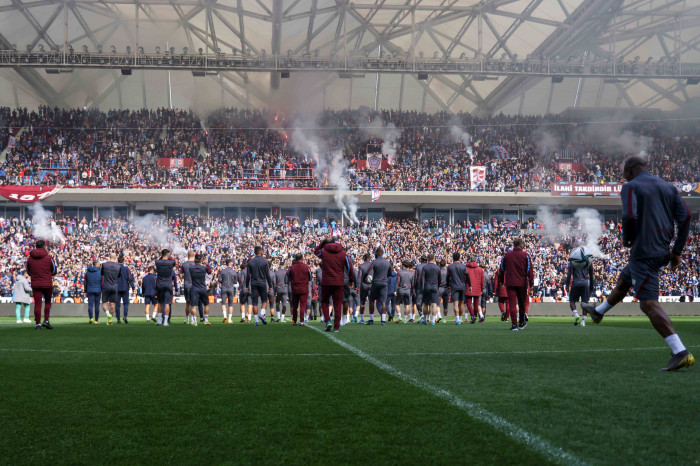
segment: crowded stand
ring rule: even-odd
[[[530,291],[531,300],[567,300],[566,275],[570,251],[583,240],[578,224],[570,220],[562,220],[557,227],[557,234],[551,234],[535,218],[517,226],[496,221],[449,225],[423,224],[415,220],[363,220],[354,226],[342,227],[333,219],[264,218],[229,219],[200,217],[170,218],[154,217],[148,226],[119,218],[107,219],[65,218],[50,221],[65,234],[65,242],[52,242],[49,248],[59,267],[54,284],[54,296],[65,298],[84,298],[83,274],[93,261],[103,262],[113,253],[121,254],[136,278],[137,288],[132,294],[132,299],[136,296],[141,280],[163,246],[176,252],[180,263],[184,260],[185,248],[202,253],[207,264],[213,269],[211,295],[217,296],[217,273],[224,268],[227,259],[232,259],[235,271],[251,257],[255,246],[261,245],[273,268],[290,266],[294,253],[301,253],[313,270],[318,263],[313,255],[314,248],[325,236],[337,234],[357,267],[365,255],[381,245],[396,272],[405,267],[404,262],[419,263],[421,256],[430,253],[449,264],[453,252],[460,252],[464,262],[476,262],[493,277],[499,266],[502,256],[511,247],[514,236],[521,236],[534,263],[534,285]],[[3,246],[0,250],[0,293],[5,297],[11,296],[15,278],[26,266],[27,257],[34,244],[32,219],[0,218],[0,232]],[[628,250],[622,247],[619,223],[604,223],[599,243],[603,253],[610,256],[609,260],[594,259],[595,288],[591,293],[601,301],[613,288],[619,272],[628,259]],[[668,272],[662,276],[660,289],[663,296],[682,296],[684,301],[691,301],[698,293],[700,230],[694,225],[683,256],[684,266],[675,272]],[[159,242],[157,238],[169,238],[169,243]]]
[[[571,116],[495,116],[480,118],[465,114],[430,114],[411,111],[328,110],[317,114],[281,114],[258,110],[220,109],[203,118],[190,111],[164,109],[131,111],[63,110],[44,107],[35,110],[0,108],[0,146],[5,146],[5,160],[0,159],[0,184],[59,185],[70,187],[214,188],[233,189],[332,189],[336,186],[327,174],[332,151],[340,151],[347,164],[346,177],[350,190],[414,191],[419,190],[450,191],[484,190],[501,192],[548,191],[551,182],[622,182],[618,165],[626,155],[648,152],[650,172],[670,181],[695,182],[700,180],[698,124],[695,120],[635,120],[612,123]],[[296,131],[314,138],[320,154],[311,154],[296,142]],[[469,166],[485,167],[485,184],[472,185]],[[367,152],[381,151],[381,164],[370,165]]]

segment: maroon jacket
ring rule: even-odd
[[[301,261],[299,261],[294,263],[289,269],[289,281],[291,285],[292,293],[299,295],[309,294],[309,283],[311,280],[311,271],[308,265]]]
[[[466,293],[465,291],[466,296],[475,297],[479,297],[481,296],[484,283],[484,272],[482,268],[475,262],[469,262],[465,264],[466,266],[467,273],[470,279],[471,285],[467,286]],[[469,286],[471,286],[471,291],[469,291]]]
[[[56,275],[57,271],[56,265],[51,255],[44,249],[35,249],[30,252],[29,258],[27,261],[27,271],[31,278],[31,284],[32,288],[53,288],[53,283],[52,276]]]
[[[315,250],[315,255],[322,260],[321,268],[322,272],[322,277],[321,286],[343,286],[345,278],[345,270],[348,269],[348,277],[353,277],[353,268],[352,263],[346,254],[341,244],[337,243],[327,243],[324,239]]]
[[[494,287],[495,293],[498,298],[506,298],[508,297],[507,292],[507,290],[504,282],[499,277],[500,273],[496,273],[494,276]]]
[[[499,282],[505,283],[506,287],[532,287],[534,282],[534,275],[531,258],[528,253],[521,249],[513,249],[504,255],[499,271]]]

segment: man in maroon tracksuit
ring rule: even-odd
[[[343,306],[343,292],[345,276],[345,270],[348,269],[347,275],[350,281],[349,285],[352,286],[354,277],[352,264],[345,252],[341,244],[337,243],[335,238],[326,238],[319,244],[315,250],[315,255],[321,259],[321,269],[322,273],[321,284],[321,304],[324,320],[326,324],[326,332],[330,331],[332,327],[329,314],[329,301],[332,296],[334,313],[334,325],[335,333],[339,331],[341,317]]]
[[[526,304],[528,299],[527,292],[529,287],[533,287],[534,277],[531,258],[524,250],[524,241],[520,238],[513,239],[513,249],[504,255],[499,271],[499,282],[505,283],[508,296],[508,309],[510,313],[512,326],[510,330],[514,331],[525,328],[527,324],[525,317]],[[518,306],[519,314],[519,326],[517,321],[516,306]]]
[[[42,238],[36,241],[36,248],[30,252],[27,262],[27,271],[31,278],[31,284],[34,300],[34,310],[36,329],[40,330],[42,326],[41,321],[41,314],[42,296],[44,301],[44,318],[43,327],[49,329],[53,329],[49,321],[51,305],[53,283],[52,278],[57,272],[57,268],[52,256],[46,251],[46,243]]]
[[[482,310],[480,308],[480,304],[481,296],[484,285],[484,271],[476,261],[470,261],[465,264],[467,273],[470,281],[470,286],[468,290],[466,290],[466,305],[471,317],[471,324],[474,324],[477,320],[477,314],[480,323],[484,321]]]
[[[298,309],[302,310],[301,311],[300,321],[299,325],[304,325],[304,315],[306,311],[306,307],[309,294],[309,284],[312,278],[311,270],[308,265],[304,263],[302,254],[298,253],[295,256],[293,265],[289,269],[289,282],[291,286],[291,308],[293,325],[297,325],[297,317]]]

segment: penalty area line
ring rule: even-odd
[[[381,361],[350,344],[339,339],[333,335],[313,326],[307,326],[314,331],[320,333],[345,349],[388,374],[398,378],[424,391],[441,398],[465,412],[469,416],[478,421],[483,422],[504,433],[519,443],[524,443],[528,448],[557,463],[584,465],[585,462],[555,446],[540,437],[521,428],[501,417],[484,409],[475,403],[464,399],[446,390],[430,384],[403,372]]]

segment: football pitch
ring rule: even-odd
[[[130,324],[89,326],[86,319],[53,318],[54,330],[35,331],[32,324],[19,325],[9,318],[0,319],[0,463],[9,464],[491,464],[697,464],[700,460],[697,444],[700,426],[700,366],[673,373],[658,372],[669,360],[670,351],[645,318],[606,317],[602,324],[573,327],[571,318],[532,318],[524,331],[509,332],[510,325],[492,317],[482,324],[455,326],[453,322],[431,326],[389,323],[386,327],[349,324],[338,333],[323,333],[320,322],[305,328],[281,322],[258,327],[247,324],[222,324],[218,316],[212,327],[184,325],[180,316],[167,328],[146,324],[142,316],[133,316]],[[685,345],[697,356],[700,351],[700,318],[674,317],[674,324]]]

